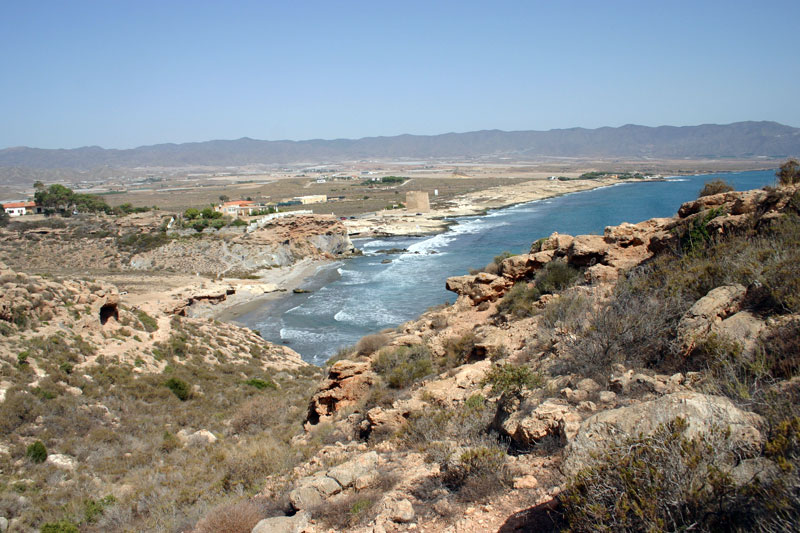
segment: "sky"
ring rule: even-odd
[[[249,137],[259,139],[325,139],[473,131],[482,129],[543,130],[574,127],[688,125],[764,119],[800,127],[800,55],[797,42],[798,1],[620,1],[610,0],[434,1],[302,1],[0,0],[0,147],[71,148],[94,145],[111,148]]]

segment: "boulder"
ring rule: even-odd
[[[698,340],[708,334],[714,324],[740,311],[747,292],[744,286],[737,284],[718,287],[708,292],[706,296],[697,301],[680,319],[677,332],[678,338],[685,349],[689,352]]]
[[[75,458],[64,454],[49,454],[46,459],[46,463],[50,464],[58,468],[65,470],[73,470],[77,467],[77,462]]]
[[[408,499],[403,499],[398,501],[393,501],[388,507],[388,515],[391,520],[398,523],[408,523],[415,519],[415,511],[411,503]]]
[[[300,533],[308,526],[311,515],[306,511],[301,511],[292,516],[274,517],[261,520],[256,525],[251,531],[251,533]]]
[[[350,487],[357,479],[372,472],[378,464],[378,456],[375,451],[371,451],[335,467],[328,471],[327,475],[335,480],[344,488]]]
[[[581,420],[580,415],[567,404],[555,399],[548,399],[532,408],[529,402],[523,402],[519,409],[514,412],[500,424],[500,430],[513,440],[515,444],[523,448],[531,448],[538,442],[547,437],[555,437],[563,444],[570,441],[577,433]]]
[[[763,422],[760,416],[739,409],[727,398],[691,392],[678,392],[650,401],[634,405],[601,412],[590,417],[582,423],[576,437],[569,442],[565,451],[565,459],[562,469],[567,476],[574,475],[589,463],[593,454],[622,439],[651,434],[661,425],[680,417],[687,421],[686,438],[694,438],[708,433],[715,427],[730,431],[731,444],[744,456],[757,454],[760,450],[763,439],[761,432]]]
[[[748,311],[741,311],[717,323],[712,325],[711,331],[718,334],[739,344],[742,348],[744,354],[751,354],[756,350],[758,338],[765,329],[766,325],[764,321],[754,314]]]
[[[323,496],[315,487],[308,485],[302,485],[292,490],[289,494],[289,502],[293,509],[300,511],[310,509],[321,504],[323,500]]]
[[[588,266],[603,262],[609,247],[602,236],[594,235],[581,235],[574,238],[570,246],[567,251],[568,262],[573,265],[578,266]]]

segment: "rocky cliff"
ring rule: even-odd
[[[217,236],[213,234],[176,239],[156,249],[133,256],[130,262],[131,268],[151,270],[155,269],[223,275],[228,272],[254,272],[258,270],[291,265],[303,258],[332,258],[353,253],[355,249],[343,225],[332,216],[307,215],[277,219],[251,233],[243,232],[238,234]]]

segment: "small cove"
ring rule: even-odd
[[[310,293],[292,294],[239,317],[236,321],[260,332],[266,340],[291,347],[310,363],[321,364],[343,346],[354,344],[362,336],[395,326],[416,317],[430,307],[455,300],[455,295],[445,290],[446,277],[465,274],[472,268],[481,268],[501,252],[523,253],[529,250],[531,243],[554,232],[570,234],[601,234],[606,226],[674,215],[681,204],[695,198],[705,182],[718,177],[730,182],[738,191],[758,188],[774,183],[774,171],[743,172],[679,177],[656,182],[631,182],[528,203],[491,211],[483,216],[458,218],[448,231],[434,236],[361,239],[353,241],[365,255],[319,267],[315,275],[303,285]],[[386,254],[378,251],[392,249],[406,250],[402,253]]]

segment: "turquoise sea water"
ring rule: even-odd
[[[661,182],[632,182],[519,205],[489,212],[486,216],[457,218],[457,224],[445,233],[428,237],[369,239],[354,240],[355,245],[366,255],[322,267],[306,287],[312,290],[311,294],[293,294],[271,306],[240,316],[237,322],[260,331],[263,337],[273,342],[286,344],[301,354],[306,361],[320,365],[341,347],[354,344],[361,337],[412,319],[430,307],[455,300],[455,295],[445,290],[446,277],[466,274],[472,268],[481,268],[503,251],[526,253],[532,242],[555,232],[570,234],[601,234],[606,226],[674,215],[681,203],[694,199],[706,181],[720,176],[740,191],[774,184],[774,171],[747,172],[680,177]],[[394,255],[377,254],[378,249],[407,248],[405,253]],[[381,263],[385,259],[392,259],[390,264]]]

